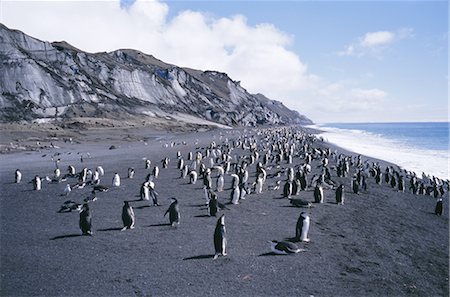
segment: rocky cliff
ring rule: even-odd
[[[308,124],[312,121],[296,112],[289,109],[280,102],[271,100],[260,94],[256,95],[249,94],[239,83],[229,78],[227,74],[215,71],[202,71],[178,67],[161,61],[152,56],[135,50],[123,49],[108,53],[88,53],[78,49],[65,42],[44,42],[0,24],[0,121],[5,122],[42,119],[62,119],[83,117],[125,119],[131,116],[144,119],[153,118],[181,118],[192,117],[229,126],[254,126],[268,124]]]

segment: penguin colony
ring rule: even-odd
[[[344,207],[351,202],[347,194],[362,196],[369,191],[368,181],[372,179],[375,186],[391,187],[395,191],[430,196],[437,200],[434,209],[435,215],[441,216],[443,212],[443,204],[448,203],[449,181],[423,174],[419,177],[415,173],[391,166],[383,168],[378,163],[365,160],[360,155],[354,156],[341,154],[328,148],[323,140],[296,128],[278,128],[247,130],[230,138],[220,135],[219,142],[213,141],[207,146],[184,154],[180,151],[161,160],[161,167],[152,164],[150,159],[145,158],[141,170],[129,167],[114,173],[112,181],[104,181],[105,171],[101,165],[90,169],[84,167],[78,172],[74,165],[69,165],[64,173],[60,167],[59,152],[52,157],[56,168],[52,175],[43,178],[36,174],[30,181],[35,191],[45,191],[44,183],[64,185],[61,191],[61,196],[79,196],[76,190],[88,187],[91,194],[80,203],[70,200],[64,202],[58,212],[78,211],[81,234],[92,236],[95,205],[98,193],[107,198],[106,192],[126,186],[118,172],[126,172],[128,179],[141,179],[140,188],[135,189],[139,200],[124,200],[122,210],[122,231],[137,228],[133,201],[149,201],[154,206],[159,206],[157,187],[165,187],[170,185],[157,184],[158,178],[168,170],[178,170],[180,179],[188,181],[183,186],[192,186],[199,182],[202,186],[198,193],[200,202],[204,196],[203,204],[209,217],[220,216],[215,223],[213,238],[214,259],[227,255],[227,240],[224,210],[237,209],[247,199],[261,199],[276,196],[287,201],[291,206],[308,209],[299,213],[295,208],[292,226],[286,228],[295,236],[288,240],[269,240],[270,248],[273,254],[293,254],[301,252],[309,241],[309,229],[314,223],[313,207],[321,207],[325,200],[330,200],[334,195],[336,207]],[[163,216],[168,218],[168,225],[175,227],[182,224],[183,197],[163,197],[164,202],[171,198],[171,202]],[[28,178],[27,173],[17,169],[14,173],[14,183],[19,183]],[[337,182],[342,177],[351,177],[351,182],[347,185]],[[302,191],[309,199],[296,198]],[[319,174],[311,175],[313,167],[319,169]],[[165,145],[172,148],[177,144],[173,142]],[[146,170],[145,178],[140,174]],[[171,157],[177,161],[171,163]],[[228,195],[223,193],[229,189]]]

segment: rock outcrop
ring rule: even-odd
[[[135,50],[123,49],[107,53],[88,53],[78,49],[65,42],[47,42],[36,39],[16,30],[11,30],[0,23],[0,118],[2,122],[21,121],[30,121],[38,119],[57,119],[86,117],[124,119],[131,116],[146,118],[179,118],[194,117],[207,122],[213,122],[229,126],[255,126],[269,124],[311,124],[311,120],[287,108],[280,102],[271,100],[260,94],[254,95],[250,94],[237,82],[229,78],[227,74],[215,71],[202,71],[179,67],[161,61],[152,56]]]

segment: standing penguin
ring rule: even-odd
[[[70,184],[67,184],[64,190],[64,195],[68,196],[67,195],[72,191]]]
[[[283,197],[286,198],[291,198],[291,196],[293,192],[293,182],[289,180],[287,180],[283,188]]]
[[[191,170],[193,171],[190,171],[189,176],[189,183],[192,184],[196,184],[197,178],[197,172],[195,170]]]
[[[152,173],[155,178],[158,178],[159,174],[159,168],[158,166],[154,166]]]
[[[119,187],[121,182],[120,177],[118,174],[119,173],[115,173],[112,181],[112,185],[115,187]]]
[[[344,185],[342,184],[336,189],[335,193],[336,197],[336,203],[339,204],[343,205],[344,203]]]
[[[443,211],[443,203],[442,198],[439,198],[437,201],[435,208],[435,215],[437,215],[441,216]]]
[[[134,177],[135,172],[134,168],[130,167],[129,169],[128,167],[128,178],[131,179]]]
[[[309,242],[310,240],[308,237],[309,228],[310,224],[310,219],[309,215],[304,212],[302,212],[299,217],[296,226],[296,241]]]
[[[86,202],[83,206],[79,216],[79,226],[82,232],[82,235],[92,235],[92,218],[89,206]]]
[[[148,187],[149,182],[143,182],[140,189],[140,200],[148,201],[150,198],[149,185]]]
[[[214,242],[215,252],[214,259],[217,259],[219,255],[225,256],[227,255],[226,250],[227,241],[226,238],[226,230],[225,226],[224,215],[222,215],[217,221],[214,233]]]
[[[351,180],[351,184],[352,188],[354,194],[359,194],[359,184],[356,178],[354,178]]]
[[[37,174],[32,181],[33,183],[34,190],[41,190],[42,185],[42,181],[40,177]]]
[[[18,169],[16,169],[15,174],[15,183],[20,183],[22,178],[22,174],[20,170]]]
[[[219,208],[218,203],[217,195],[213,193],[211,193],[209,202],[208,203],[208,214],[211,216],[216,216],[217,213]]]
[[[134,229],[135,219],[135,215],[132,206],[130,206],[128,201],[124,201],[124,205],[122,209],[122,219],[124,227],[120,230],[122,231],[126,229]]]
[[[171,204],[167,210],[164,215],[165,217],[169,212],[169,220],[171,225],[174,226],[179,224],[180,216],[180,214],[178,202],[176,198],[170,198],[172,199],[172,203]]]
[[[321,186],[317,185],[316,186],[314,190],[314,195],[315,203],[323,203],[324,198],[323,193],[323,188]]]
[[[234,204],[238,204],[239,202],[240,194],[240,190],[239,186],[237,186],[233,188],[230,195],[231,197],[231,203]]]

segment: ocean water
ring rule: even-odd
[[[430,122],[428,123],[353,123],[323,124],[312,126],[323,131],[320,135],[328,141],[348,150],[394,163],[407,170],[414,171],[419,174],[423,172],[436,176],[440,178],[449,179],[449,122]]]

